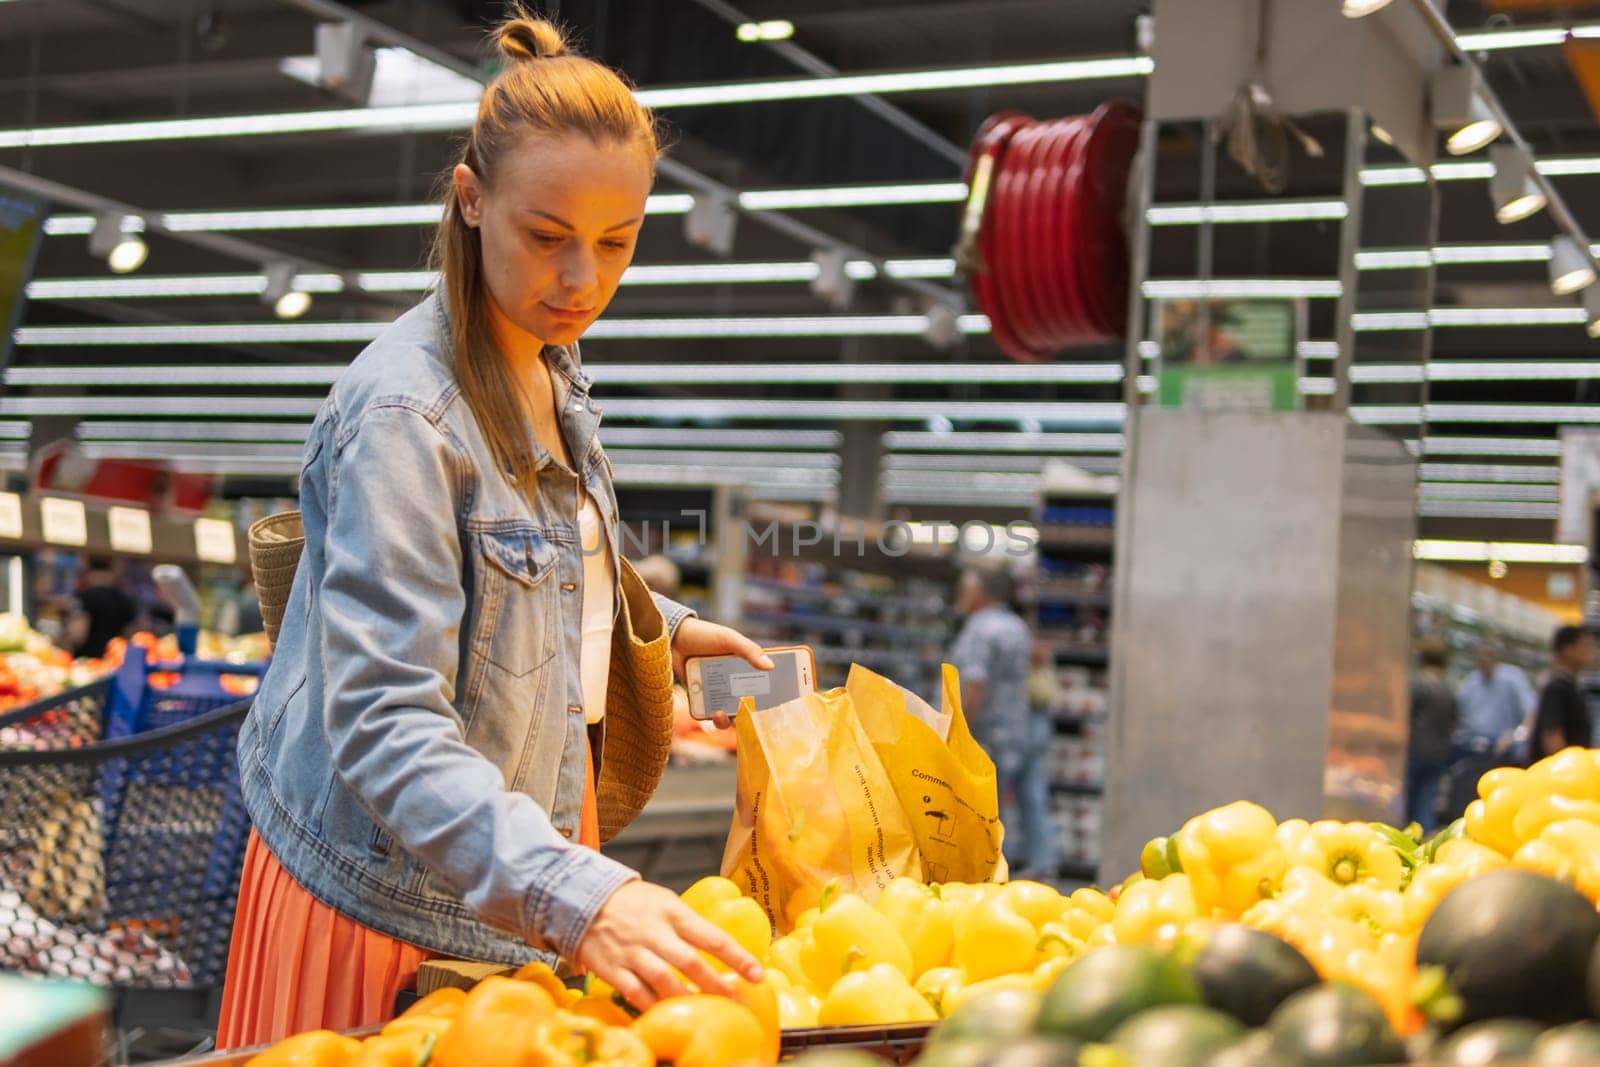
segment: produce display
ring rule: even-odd
[[[663,1002],[636,1018],[607,987],[592,980],[581,997],[549,977],[521,1023],[485,1027],[497,1036],[469,1039],[467,1007],[492,991],[448,998],[461,1012],[451,1031],[432,996],[384,1030],[384,1037],[426,1029],[437,1036],[431,1060],[419,1042],[406,1046],[414,1058],[377,1059],[373,1043],[346,1042],[344,1059],[277,1059],[285,1042],[254,1064],[465,1064],[454,1050],[471,1047],[475,1066],[609,1060],[644,1067],[653,1061],[695,1067],[774,1062],[779,1029],[931,1024],[919,1067],[1256,1067],[1385,1064],[1414,1059],[1466,1065],[1516,1059],[1556,1064],[1600,1057],[1600,855],[1600,750],[1568,749],[1530,767],[1491,770],[1463,819],[1431,837],[1376,823],[1276,821],[1267,810],[1243,800],[1202,814],[1144,848],[1140,871],[1108,892],[1084,888],[1067,895],[1038,882],[927,885],[896,878],[873,900],[832,888],[776,937],[769,915],[731,880],[708,877],[685,892],[684,902],[765,961],[767,976],[734,999],[694,996]],[[862,1052],[823,1049],[798,1057],[808,1067],[869,1067],[883,1062]]]

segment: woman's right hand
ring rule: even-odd
[[[579,944],[574,962],[610,985],[637,1009],[644,1010],[661,999],[693,992],[684,984],[685,977],[703,992],[732,994],[728,977],[714,969],[700,953],[702,949],[750,982],[761,981],[762,966],[733,938],[691,910],[672,891],[644,881],[632,881],[618,888],[604,903]]]

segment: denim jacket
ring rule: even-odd
[[[395,322],[343,372],[312,425],[303,458],[301,501],[306,540],[273,659],[239,738],[242,794],[260,838],[294,879],[324,903],[371,928],[437,953],[504,963],[524,962],[541,950],[571,957],[600,905],[635,872],[576,843],[587,767],[580,672],[582,565],[575,475],[536,444],[538,485],[532,504],[497,466],[451,371],[449,334],[442,301],[432,295]],[[615,548],[618,520],[611,468],[596,438],[600,411],[573,352],[549,348],[561,430]],[[657,597],[670,634],[690,613],[682,605]]]

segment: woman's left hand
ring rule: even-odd
[[[691,617],[684,620],[677,629],[672,644],[673,673],[681,680],[686,680],[686,661],[688,657],[737,655],[761,670],[772,670],[773,664],[758,644],[732,628]],[[724,713],[718,713],[713,720],[718,727],[725,729],[731,725],[731,719]]]

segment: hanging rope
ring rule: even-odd
[[[967,180],[971,190],[955,255],[1001,348],[1016,360],[1045,361],[1065,348],[1117,338],[1125,333],[1129,264],[1124,218],[1129,173],[1138,142],[1141,114],[1132,104],[1111,101],[1091,115],[1042,121],[1011,111],[994,114],[981,127],[970,152]]]

